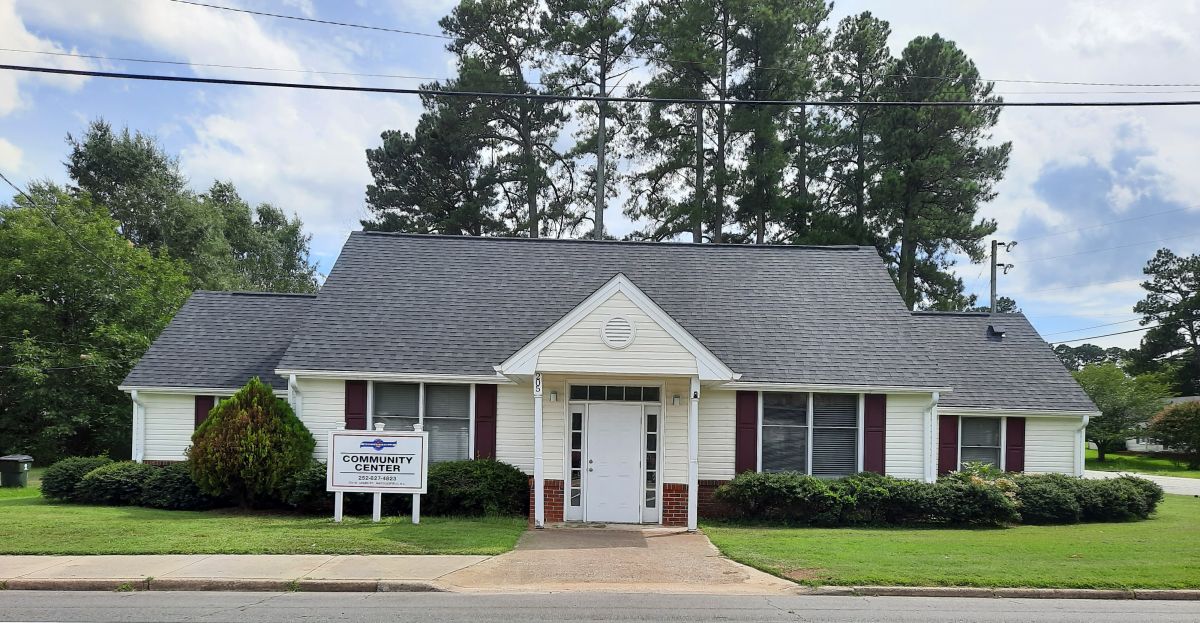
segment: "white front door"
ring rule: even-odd
[[[641,522],[641,496],[642,492],[640,459],[642,407],[638,405],[606,404],[594,404],[589,407],[586,438],[586,453],[585,521],[635,523]]]

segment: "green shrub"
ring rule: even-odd
[[[1127,478],[1081,480],[1081,501],[1083,520],[1091,522],[1120,522],[1146,518],[1155,510],[1140,487],[1134,484]]]
[[[315,442],[311,434],[284,399],[276,398],[271,388],[255,377],[229,399],[223,400],[215,407],[194,434],[188,456],[192,477],[201,490],[210,495],[234,500],[242,507],[267,506],[282,501],[293,475],[309,466]]]
[[[1056,474],[1019,476],[1015,479],[1018,486],[1018,504],[1022,522],[1028,524],[1067,524],[1080,522],[1082,515],[1082,507],[1079,499],[1081,489],[1078,479]]]
[[[301,512],[316,514],[327,514],[333,512],[333,493],[326,491],[326,464],[312,459],[308,465],[294,473],[290,478],[286,486],[281,500],[289,506]]]
[[[797,524],[833,525],[839,522],[847,501],[843,496],[843,492],[832,488],[828,481],[794,472],[763,473],[743,472],[730,481],[718,487],[714,494],[717,501],[728,505],[736,515],[743,518]]]
[[[1164,492],[1161,486],[1154,482],[1147,479],[1138,477],[1125,475],[1115,479],[1126,482],[1138,489],[1142,496],[1146,508],[1148,509],[1147,516],[1155,511],[1159,503],[1163,500]]]
[[[142,491],[140,504],[145,507],[172,510],[205,510],[219,506],[221,501],[202,492],[192,478],[189,467],[186,462],[176,462],[157,469],[146,478]]]
[[[439,463],[430,466],[428,477],[428,494],[422,499],[422,511],[432,515],[459,515],[468,516],[491,515],[528,515],[529,483],[528,476],[512,465],[493,460],[462,460]]]
[[[94,504],[115,505],[139,505],[146,482],[159,468],[131,461],[123,461],[103,465],[87,473],[83,478],[79,486],[79,497],[81,501]]]
[[[41,479],[41,493],[48,499],[69,502],[79,502],[79,486],[86,474],[99,467],[112,463],[108,457],[100,456],[98,457],[72,457],[60,460],[47,468]]]
[[[841,502],[840,507],[841,515],[834,523],[841,525],[874,524],[887,523],[889,516],[894,515],[892,501],[895,486],[902,481],[879,474],[868,472],[863,472],[843,479],[832,481],[829,485],[830,489]]]

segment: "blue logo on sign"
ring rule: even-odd
[[[378,452],[386,448],[392,448],[397,445],[397,441],[387,441],[377,438],[370,441],[364,441],[360,443],[360,448],[372,448]]]

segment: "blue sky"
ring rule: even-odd
[[[1049,341],[1137,328],[1131,308],[1139,298],[1140,268],[1160,245],[1191,254],[1200,248],[1199,175],[1200,110],[1194,109],[1013,109],[1004,110],[994,136],[1014,142],[1010,168],[984,215],[1000,220],[999,238],[1020,242],[1006,259],[1016,266],[1001,282],[1001,293],[1014,297]],[[0,169],[17,181],[64,179],[65,137],[96,117],[156,134],[200,190],[216,179],[231,180],[249,200],[270,202],[300,215],[313,237],[314,256],[327,270],[345,238],[365,214],[363,191],[370,178],[363,155],[386,129],[411,129],[421,110],[413,97],[307,92],[2,74],[0,78]],[[190,65],[168,66],[0,51],[5,63],[329,83],[416,86],[421,80],[218,69],[196,64],[224,64],[429,77],[451,76],[453,63],[441,40],[251,16],[159,0],[84,1],[0,0],[0,48],[181,61]],[[1090,82],[1199,83],[1200,2],[1191,0],[1062,2],[926,0],[895,2],[848,0],[838,3],[834,18],[868,9],[892,23],[894,50],[915,36],[937,32],[961,45],[988,79]],[[454,5],[451,1],[211,0],[213,4],[436,33],[436,21]],[[1099,87],[998,82],[996,90],[1009,100],[1199,99],[1200,88]],[[987,266],[967,264],[958,269],[972,291],[987,299]],[[613,201],[606,216],[614,234],[634,228]],[[1139,333],[1095,341],[1107,345],[1136,345]],[[0,187],[0,201],[12,194]]]

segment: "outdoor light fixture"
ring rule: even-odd
[[[557,391],[550,391],[549,396],[550,402],[557,402],[558,396]]]
[[[677,394],[672,396],[672,405],[675,406],[679,406],[680,404],[680,395]]]

